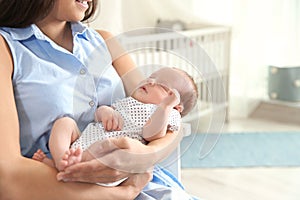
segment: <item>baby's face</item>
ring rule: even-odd
[[[133,94],[135,99],[141,102],[146,103],[155,104],[159,104],[162,100],[168,96],[168,88],[167,88],[160,84],[158,84],[154,82],[150,79],[147,79],[141,83],[139,87],[135,90],[134,94]]]
[[[171,89],[178,89],[177,85],[183,85],[182,81],[184,80],[182,72],[172,68],[161,68],[160,70],[156,71],[150,75],[148,79],[145,80],[140,83],[138,88],[134,93],[134,98],[141,102],[145,103],[158,104],[165,98],[168,96],[168,91]]]
[[[154,80],[155,82],[163,85],[169,88],[178,89],[181,85],[185,85],[185,80],[184,76],[182,72],[176,69],[167,67],[164,67],[152,73],[149,77],[150,78]]]

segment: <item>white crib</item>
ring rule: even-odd
[[[214,120],[216,123],[211,125],[211,132],[218,131],[225,121],[228,121],[228,96],[230,49],[230,44],[231,32],[229,27],[217,26],[179,32],[174,32],[169,30],[152,28],[130,31],[118,39],[127,52],[131,55],[138,67],[148,75],[157,68],[164,66],[175,67],[182,69],[189,73],[194,79],[198,87],[199,95],[197,106],[193,111],[183,118],[183,130],[185,134],[189,134],[191,130],[190,123],[206,115],[212,115],[219,112]],[[180,147],[165,160],[160,164],[167,168],[180,179]],[[208,146],[214,145],[207,141]]]

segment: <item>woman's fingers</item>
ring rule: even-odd
[[[59,172],[57,176],[58,181],[59,180],[66,181],[73,181],[84,182],[95,183],[99,182],[106,183],[113,182],[129,176],[129,173],[120,172],[113,169],[109,168],[101,163],[101,162],[95,159],[90,161],[79,163],[66,168],[65,172]]]

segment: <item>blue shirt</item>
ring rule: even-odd
[[[25,28],[10,28],[4,27],[0,28],[0,34],[4,37],[8,44],[12,53],[14,69],[12,81],[13,85],[20,126],[20,141],[22,154],[27,157],[31,157],[36,150],[40,148],[47,154],[49,154],[48,141],[52,125],[55,120],[64,116],[68,116],[74,119],[77,123],[80,130],[84,129],[86,125],[94,119],[94,113],[98,105],[109,105],[116,100],[125,96],[121,80],[112,65],[111,57],[107,47],[103,39],[99,33],[87,27],[80,23],[71,23],[71,27],[73,36],[73,53],[59,46],[41,32],[41,30],[34,24]]]

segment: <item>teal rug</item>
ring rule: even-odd
[[[287,167],[300,166],[300,131],[298,132],[277,132],[267,133],[263,132],[251,133],[234,133],[212,134],[193,134],[184,138],[181,144],[181,164],[182,168],[206,168],[229,167]],[[202,153],[205,146],[207,154]],[[209,152],[207,146],[211,146]],[[204,144],[210,142],[210,145]]]

